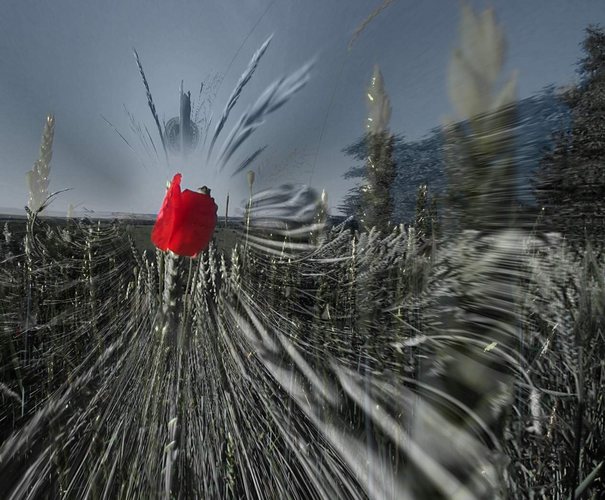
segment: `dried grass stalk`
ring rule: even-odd
[[[52,157],[52,146],[54,135],[54,128],[55,120],[53,115],[48,115],[44,127],[39,157],[35,163],[32,170],[28,171],[26,175],[29,189],[29,196],[28,207],[32,212],[36,212],[42,209],[49,196],[48,189],[49,184],[50,164]]]

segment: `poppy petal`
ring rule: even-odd
[[[178,208],[176,212],[175,223],[169,244],[169,249],[179,255],[192,257],[208,247],[216,226],[217,218],[217,207],[213,198],[208,195],[185,189],[181,194]]]
[[[155,246],[164,251],[168,250],[174,229],[178,221],[176,220],[179,213],[180,198],[181,196],[180,184],[182,176],[178,172],[174,177],[166,194],[151,235],[151,239]]]

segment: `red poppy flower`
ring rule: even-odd
[[[151,235],[151,239],[155,246],[164,251],[169,250],[179,255],[192,257],[207,248],[214,232],[217,220],[217,206],[210,195],[192,191],[187,189],[181,192],[180,184],[182,176],[178,172],[174,177],[166,194]]]

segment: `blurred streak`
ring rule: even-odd
[[[240,230],[240,240],[248,244],[261,253],[265,252],[269,254],[293,257],[305,252],[311,252],[315,247],[313,240],[313,233],[321,233],[326,220],[320,220],[319,216],[323,206],[321,196],[314,190],[305,185],[286,185],[264,190],[252,195],[245,205],[239,209],[239,213],[244,216],[247,225]]]
[[[349,52],[356,41],[366,28],[372,21],[376,17],[391,4],[394,0],[384,0],[383,3],[371,12],[366,19],[364,19],[360,25],[356,28],[349,42],[347,48]]]

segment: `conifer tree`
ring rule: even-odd
[[[585,56],[580,62],[581,81],[579,85],[568,90],[563,95],[564,101],[570,106],[572,123],[569,130],[562,131],[555,136],[555,147],[544,158],[534,179],[534,189],[538,203],[543,207],[545,223],[548,229],[563,233],[576,246],[583,247],[587,240],[601,245],[605,235],[605,30],[591,25],[586,31],[587,35],[583,43]]]

